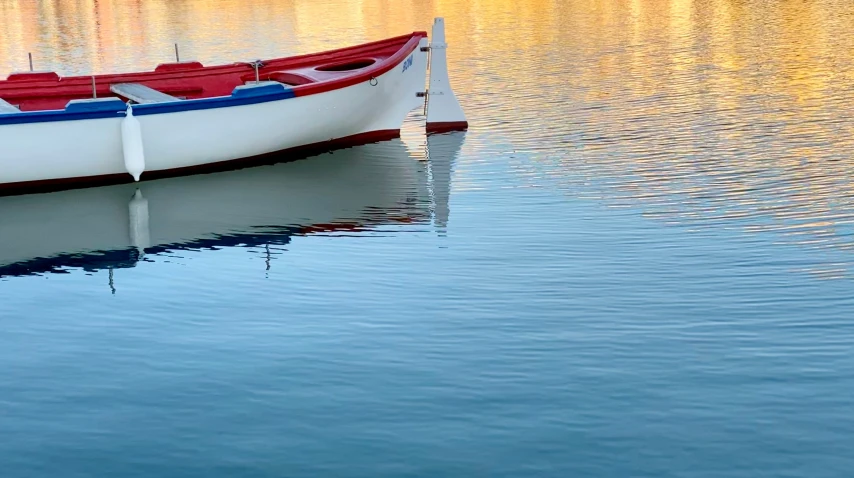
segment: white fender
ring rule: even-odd
[[[125,118],[123,119],[121,129],[124,160],[126,169],[133,177],[135,181],[139,181],[141,175],[145,170],[145,163],[143,147],[141,127],[139,122],[133,115],[131,104],[128,104]]]
[[[144,253],[144,249],[150,246],[149,215],[148,202],[138,188],[128,205],[129,219],[129,232],[131,244],[140,251],[140,257]]]
[[[468,125],[465,115],[451,87],[448,73],[444,18],[436,18],[433,26],[430,47],[430,76],[428,93],[426,129],[428,133],[435,132],[441,132],[467,129]]]

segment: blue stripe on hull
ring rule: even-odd
[[[53,122],[62,121],[72,121],[124,117],[126,109],[122,108],[121,110],[112,109],[108,111],[90,111],[86,110],[80,111],[56,110],[25,112],[10,114],[0,114],[0,127],[6,125]],[[118,103],[123,103],[119,99]]]
[[[267,102],[295,98],[295,92],[281,84],[268,84],[270,85],[239,87],[233,91],[231,96],[208,98],[192,100],[181,100],[173,102],[152,103],[141,105],[134,105],[133,110],[135,116],[180,112],[250,105]]]
[[[248,85],[236,88],[230,96],[147,104],[134,105],[133,109],[136,116],[172,113],[179,112],[242,106],[294,98],[295,94],[293,90],[281,84],[267,84],[258,86]],[[65,110],[36,111],[7,114],[0,114],[0,127],[5,125],[55,122],[124,117],[126,110],[124,103],[117,98],[111,101],[105,98],[101,101],[68,103]]]

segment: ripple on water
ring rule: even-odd
[[[0,1],[0,71],[27,69],[25,52],[32,50],[38,67],[69,73],[147,68],[168,60],[177,41],[183,56],[211,64],[317,51],[428,28],[434,15],[446,15],[452,81],[472,126],[467,134],[425,137],[423,110],[409,115],[400,140],[322,155],[303,162],[142,184],[150,218],[148,239],[129,228],[143,204],[126,186],[0,200],[0,359],[5,379],[0,382],[0,461],[6,476],[218,476],[544,476],[661,477],[849,476],[852,464],[852,336],[850,279],[852,271],[854,121],[854,1],[840,0],[797,2],[706,0],[441,0],[278,0]]]

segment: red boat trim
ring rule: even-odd
[[[142,182],[165,178],[233,170],[247,167],[280,163],[302,159],[322,153],[366,144],[390,140],[400,137],[400,129],[396,130],[386,130],[372,131],[269,153],[237,159],[173,169],[144,172]],[[64,178],[0,184],[0,196],[53,192],[62,190],[130,183],[134,180],[128,173],[71,178]]]
[[[468,129],[468,122],[464,121],[459,122],[435,122],[426,124],[426,130],[428,134],[438,134],[447,132],[458,131],[463,131]]]
[[[426,32],[414,32],[409,34],[354,46],[297,56],[264,60],[258,74],[262,80],[275,79],[273,75],[284,72],[298,75],[302,72],[314,81],[301,85],[292,85],[296,96],[308,96],[367,82],[397,67],[418,48],[420,41],[428,36]],[[241,62],[206,67],[198,63],[160,64],[154,71],[94,75],[98,97],[114,96],[109,85],[124,82],[140,83],[171,95],[193,99],[228,96],[236,85],[243,84],[243,77],[249,74],[255,79],[251,63]],[[59,77],[53,72],[13,74],[14,81],[0,80],[0,97],[20,106],[23,111],[61,110],[70,99],[91,98],[93,91],[92,76],[79,76]],[[346,63],[356,64],[374,58],[375,63],[351,72],[334,72],[314,70]]]
[[[359,71],[359,73],[335,79],[293,87],[293,91],[297,97],[307,96],[339,89],[368,81],[385,73],[396,67],[418,48],[421,38],[426,37],[426,33],[422,32],[414,34],[410,40],[400,49],[394,54],[384,61],[377,62]]]

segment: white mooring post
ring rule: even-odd
[[[430,76],[427,100],[427,115],[426,128],[428,133],[435,133],[467,129],[468,125],[465,115],[450,85],[447,62],[447,46],[445,38],[444,18],[436,18],[433,26],[430,47]]]

